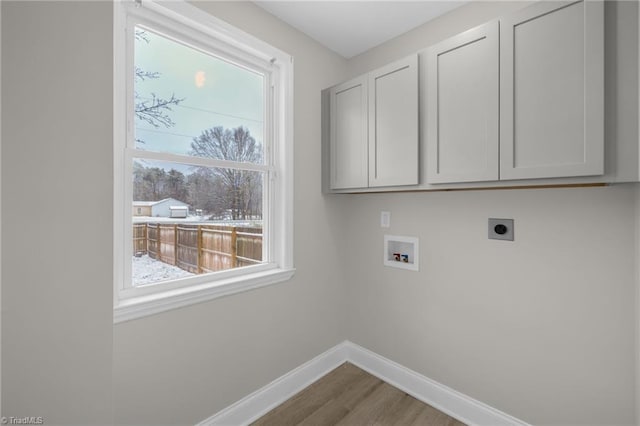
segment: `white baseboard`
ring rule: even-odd
[[[343,342],[291,371],[198,424],[197,426],[212,426],[216,425],[235,426],[246,425],[256,420],[294,395],[327,374],[331,371],[347,361],[347,350],[348,342]]]
[[[348,341],[344,343],[348,351],[347,356],[349,362],[416,398],[422,401],[468,425],[507,426],[507,425],[528,426],[528,424],[522,421],[424,376],[362,347]]]
[[[345,362],[349,362],[418,399],[469,425],[505,426],[509,425],[522,426],[530,426],[524,422],[472,398],[426,377],[349,341],[345,341],[306,363],[198,424],[198,426],[231,425],[246,425],[254,421]]]

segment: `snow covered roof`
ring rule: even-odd
[[[164,203],[169,201],[187,206],[187,204],[182,202],[182,201],[172,198],[166,198],[159,201],[133,201],[133,206],[136,207],[144,207],[153,206],[157,204]]]
[[[145,207],[154,205],[159,202],[155,201],[133,201],[133,206],[136,207]]]

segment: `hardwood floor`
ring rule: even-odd
[[[252,424],[256,426],[281,426],[298,425],[321,426],[393,425],[464,426],[464,424],[420,401],[349,363],[345,363],[268,413]]]

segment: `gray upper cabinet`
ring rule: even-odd
[[[428,87],[427,110],[427,178],[430,183],[465,182],[498,180],[498,166],[499,144],[498,134],[499,116],[498,94],[499,86],[498,61],[499,39],[498,22],[494,21],[462,33],[430,47],[427,51],[427,83]]]
[[[393,63],[369,73],[369,178],[368,182],[370,187],[410,185],[418,185],[418,59],[416,54],[400,61]]]
[[[603,1],[580,1],[576,2],[541,2],[501,19],[500,70],[501,74],[500,95],[501,118],[500,141],[500,179],[548,178],[575,176],[602,175],[604,171],[604,27]]]
[[[368,130],[367,77],[363,76],[341,84],[330,89],[330,189],[344,189],[368,187]]]
[[[360,188],[411,185],[418,184],[419,143],[418,130],[418,59],[416,54],[329,89],[330,115],[329,161],[330,189],[356,189]]]
[[[603,3],[598,1],[540,2],[502,18],[447,39],[427,50],[427,180],[429,184],[586,176],[602,175],[604,171],[604,28]]]
[[[348,82],[323,91],[323,190],[337,193],[575,184],[594,184],[637,181],[640,171],[634,113],[638,106],[624,90],[637,83],[637,62],[633,62],[633,53],[637,54],[637,38],[620,17],[635,9],[598,0],[540,1],[430,46],[416,54],[378,69]],[[611,57],[605,65],[605,41]],[[608,94],[605,112],[605,77]],[[605,129],[605,113],[609,124]]]

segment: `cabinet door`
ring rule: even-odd
[[[418,58],[416,54],[406,59],[393,63],[369,73],[369,177],[368,182],[370,187],[410,185],[418,184],[418,71]]]
[[[604,88],[603,29],[603,3],[598,1],[580,1],[576,2],[541,2],[501,19],[501,118],[500,127],[501,149],[500,153],[501,179],[549,178],[556,177],[599,175],[604,173],[603,92]]]
[[[334,87],[330,91],[330,183],[331,189],[359,188],[368,186],[368,163],[367,124],[367,80],[366,75]]]
[[[499,118],[499,59],[498,22],[494,21],[475,28],[438,43],[427,50],[427,183],[467,182],[498,180],[499,138],[498,134]]]

